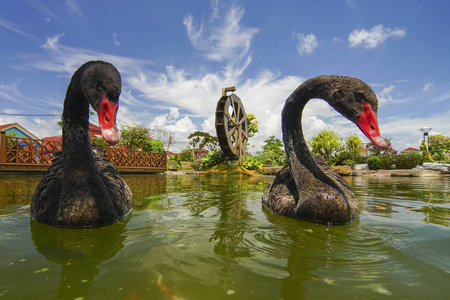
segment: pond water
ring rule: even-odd
[[[133,192],[133,213],[119,224],[88,230],[59,229],[30,221],[29,204],[34,187],[42,175],[0,175],[0,299],[292,299],[447,299],[450,292],[450,177],[391,178],[367,177],[351,177],[347,178],[360,199],[362,211],[361,217],[348,226],[329,226],[300,221],[276,215],[262,208],[261,197],[274,176],[249,176],[152,174],[148,175],[123,175]]]

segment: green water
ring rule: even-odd
[[[150,175],[123,175],[134,194],[134,205],[132,214],[120,224],[89,230],[58,229],[30,221],[29,203],[35,184],[40,180],[40,175],[14,176],[0,175],[0,299],[240,299],[447,299],[450,292],[450,177],[392,178],[357,177],[347,178],[361,200],[362,216],[350,225],[330,227],[281,217],[261,208],[261,196],[274,176],[256,177],[154,174]]]

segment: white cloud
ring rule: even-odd
[[[392,98],[392,94],[395,88],[394,85],[391,85],[387,87],[384,87],[382,91],[377,93],[377,97],[379,101],[380,105],[384,105],[392,101],[393,97]]]
[[[301,33],[297,33],[296,32],[295,37],[297,40],[297,51],[300,55],[313,53],[314,49],[318,46],[318,42],[316,36],[312,33],[305,35]]]
[[[435,84],[431,83],[426,83],[428,84],[425,84],[423,88],[423,92],[428,92],[426,91],[430,90],[430,88]]]
[[[117,36],[118,35],[114,33],[113,35],[113,39],[114,45],[119,46],[121,46],[121,42],[118,40]]]
[[[214,136],[216,135],[215,122],[215,115],[212,115],[210,116],[204,120],[201,126],[203,132],[206,132]]]
[[[213,1],[213,11],[207,23],[202,22],[198,25],[195,24],[193,16],[189,15],[184,18],[183,23],[185,25],[188,37],[194,48],[202,52],[208,60],[221,62],[229,60],[246,65],[251,58],[248,54],[250,49],[251,41],[259,31],[255,28],[241,27],[240,22],[246,11],[237,5],[232,5],[229,7],[219,7],[219,1]]]
[[[33,57],[33,61],[28,63],[28,66],[40,70],[61,73],[71,77],[75,70],[78,68],[84,63],[91,60],[102,60],[110,62],[117,67],[121,74],[126,74],[131,73],[136,74],[142,68],[152,64],[151,61],[118,56],[99,52],[93,50],[66,46],[60,43],[60,41],[64,34],[58,34],[55,36],[47,38],[46,43],[41,47],[47,50],[49,55],[45,55],[45,58]]]
[[[76,13],[77,14],[82,17],[83,17],[83,13],[80,8],[77,2],[77,0],[65,0],[66,4],[72,12]]]
[[[23,27],[0,19],[0,27],[2,27],[20,35],[36,40],[38,39],[34,36],[27,33],[22,29]]]
[[[407,35],[404,29],[395,28],[393,29],[385,27],[381,24],[375,26],[368,31],[367,29],[355,30],[350,33],[348,40],[351,47],[362,46],[367,49],[372,49],[382,44],[387,39],[393,37],[401,38]]]
[[[170,113],[158,116],[149,124],[149,128],[162,128],[174,134],[174,143],[171,147],[171,151],[179,152],[186,147],[189,141],[187,137],[191,133],[197,130],[196,126],[188,116],[178,119],[178,111],[174,114],[172,113],[176,110],[171,110]]]

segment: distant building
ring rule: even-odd
[[[38,137],[33,134],[17,123],[12,123],[10,124],[0,125],[0,132],[6,132],[6,134],[11,134],[16,137],[25,137],[31,139],[38,139]]]
[[[421,151],[420,150],[415,148],[410,147],[408,148],[407,148],[401,151],[400,153],[403,154],[421,154]]]

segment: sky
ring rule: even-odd
[[[420,128],[432,127],[430,134],[450,135],[450,2],[446,0],[357,0],[313,1],[293,0],[227,1],[137,0],[131,1],[109,0],[17,0],[0,2],[0,124],[18,123],[40,138],[62,134],[58,124],[67,87],[73,72],[85,62],[92,60],[103,60],[113,63],[122,75],[122,90],[118,115],[118,127],[139,125],[148,128],[161,127],[175,133],[175,143],[169,150],[176,152],[187,147],[189,133],[203,131],[215,135],[214,114],[223,87],[234,86],[247,112],[255,114],[259,127],[257,135],[249,140],[249,152],[261,151],[265,141],[272,135],[281,139],[281,111],[287,97],[305,80],[322,74],[354,76],[369,84],[379,99],[378,120],[382,137],[390,137],[394,149],[400,151],[409,147],[419,148],[423,136]],[[302,125],[307,141],[324,129],[334,130],[344,139],[351,135],[358,135],[364,143],[368,141],[356,126],[332,109],[325,101],[316,99],[307,104],[303,113]],[[91,117],[92,124],[99,124],[95,117]]]

